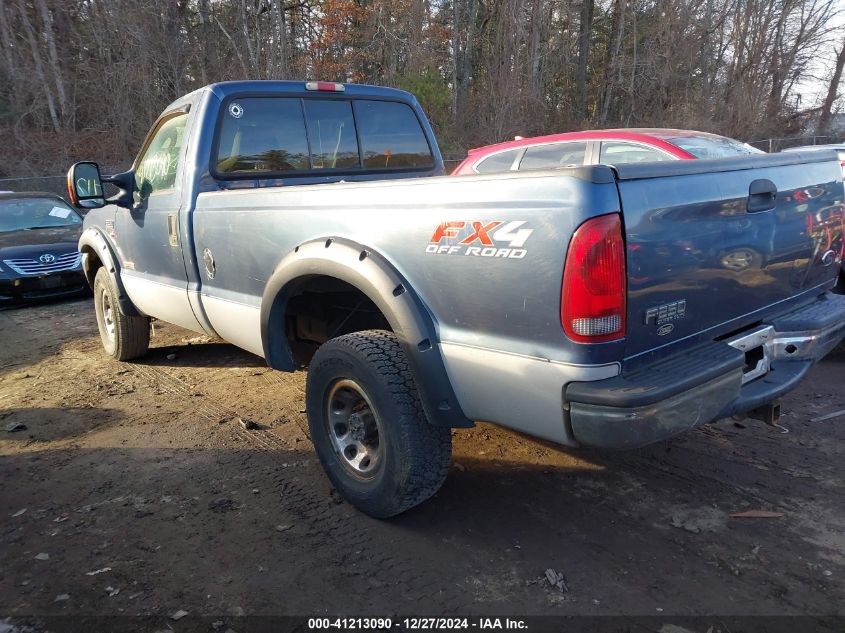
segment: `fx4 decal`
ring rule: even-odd
[[[528,251],[522,248],[535,229],[522,228],[526,221],[489,221],[455,221],[441,223],[432,235],[430,242],[426,247],[426,253],[518,259],[524,258]]]

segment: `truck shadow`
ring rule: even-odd
[[[219,367],[230,367],[234,368],[243,367],[267,367],[264,359],[241,349],[233,345],[219,341],[211,341],[178,345],[167,345],[160,347],[151,347],[148,354],[134,362],[139,364],[218,368]],[[151,342],[155,345],[155,339]]]
[[[77,407],[56,407],[48,408],[29,407],[23,408],[0,409],[0,439],[6,442],[18,444],[35,445],[41,442],[45,442],[78,438],[91,432],[104,430],[119,423],[123,417],[120,412],[112,409]]]

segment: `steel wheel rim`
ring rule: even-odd
[[[109,295],[107,291],[104,288],[101,293],[101,311],[105,332],[109,340],[113,340],[115,329],[114,314]]]
[[[341,379],[334,382],[329,388],[325,402],[326,414],[326,430],[338,460],[349,473],[356,478],[366,480],[374,477],[383,459],[383,443],[380,436],[381,426],[378,415],[362,387],[351,379]]]

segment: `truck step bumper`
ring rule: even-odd
[[[699,386],[651,404],[633,407],[609,406],[571,402],[569,414],[574,436],[582,445],[613,449],[626,449],[635,448],[659,441],[715,419],[724,407],[739,396],[741,384],[741,370],[737,369]]]
[[[827,293],[810,304],[743,334],[724,341],[715,341],[645,367],[600,381],[572,383],[566,389],[570,423],[574,437],[583,445],[614,449],[634,448],[665,439],[699,425],[757,408],[778,398],[796,386],[813,365],[837,345],[845,336],[845,296]],[[753,367],[749,365],[749,357],[754,359]]]

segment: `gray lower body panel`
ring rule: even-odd
[[[566,424],[563,407],[563,391],[567,383],[574,381],[599,380],[617,375],[621,369],[619,365],[580,366],[460,344],[442,342],[440,348],[449,377],[464,414],[472,420],[493,422],[522,432],[565,445],[578,445]]]

